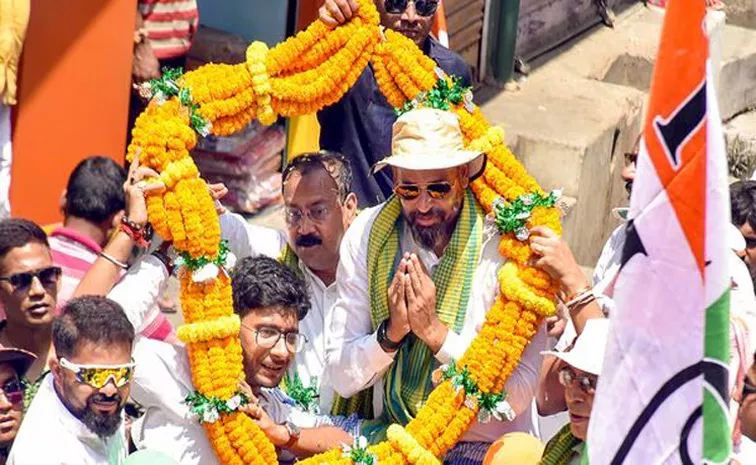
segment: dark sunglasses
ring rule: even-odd
[[[413,1],[417,14],[425,17],[429,17],[435,14],[439,3],[439,0],[385,0],[384,6],[387,13],[394,14],[400,14],[404,12],[408,6],[409,2]]]
[[[423,185],[407,184],[403,184],[397,185],[394,189],[395,194],[405,200],[413,200],[419,197],[422,190],[425,190],[432,199],[437,200],[446,197],[451,192],[453,185],[447,182],[437,182]]]
[[[16,379],[8,382],[0,387],[0,392],[4,394],[7,400],[12,404],[18,404],[22,402],[24,397],[24,386],[20,380]]]
[[[748,396],[756,394],[756,386],[755,386],[751,384],[746,380],[744,383],[740,398],[740,402],[742,403],[745,399]]]
[[[47,285],[54,284],[58,280],[62,273],[62,268],[55,266],[51,266],[34,271],[18,273],[7,277],[0,277],[0,281],[7,281],[16,289],[24,289],[30,287],[34,278],[38,278],[43,285]]]

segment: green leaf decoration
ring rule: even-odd
[[[461,390],[465,393],[466,399],[465,405],[472,409],[476,402],[479,409],[478,419],[483,423],[489,421],[492,417],[501,421],[514,419],[514,413],[510,406],[506,401],[507,393],[484,393],[478,388],[477,383],[472,377],[466,366],[459,370],[453,360],[449,365],[444,365],[439,368],[441,372],[443,380],[451,380],[452,387],[458,391]],[[467,400],[475,400],[469,404]]]
[[[219,419],[221,414],[230,414],[237,410],[242,406],[247,405],[249,401],[245,394],[238,392],[227,401],[222,400],[217,397],[208,397],[198,391],[195,391],[186,396],[184,403],[190,407],[191,412],[197,416],[200,423],[213,423]]]
[[[199,269],[210,263],[214,263],[220,268],[225,267],[225,266],[229,252],[228,241],[222,240],[219,245],[218,256],[214,259],[210,259],[204,256],[197,258],[191,257],[188,252],[181,252],[178,263],[187,267],[191,272]]]
[[[558,189],[545,196],[537,192],[523,195],[509,203],[500,197],[494,202],[493,209],[496,224],[501,233],[514,233],[518,240],[523,241],[527,240],[529,236],[529,231],[526,226],[528,221],[532,215],[532,211],[538,207],[543,207],[550,208],[554,206],[562,194]]]
[[[147,86],[151,94],[151,98],[156,98],[160,103],[172,97],[177,97],[181,104],[189,109],[190,113],[190,126],[197,132],[204,137],[208,135],[212,126],[208,120],[198,113],[200,106],[193,102],[190,88],[181,88],[177,82],[183,74],[183,67],[173,68],[164,67],[161,77],[157,79],[150,80]]]
[[[305,388],[297,372],[292,378],[287,371],[284,379],[284,383],[286,388],[286,394],[291,398],[305,411],[316,414],[319,414],[319,396],[317,386],[317,377],[312,377],[309,386]]]
[[[471,87],[463,87],[461,78],[457,77],[452,77],[452,82],[451,87],[446,78],[439,78],[433,88],[426,92],[421,92],[415,99],[405,102],[401,108],[394,109],[398,117],[412,110],[419,108],[431,108],[446,111],[450,110],[451,105],[457,105],[465,101],[465,97],[469,92],[471,97]]]

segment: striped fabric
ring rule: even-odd
[[[444,465],[481,465],[489,448],[491,447],[491,443],[483,442],[460,442],[446,454],[443,461]]]
[[[465,317],[474,271],[477,265],[482,243],[484,213],[468,188],[460,216],[449,243],[432,277],[436,287],[437,313],[440,320],[445,326],[459,333]],[[405,425],[411,421],[425,402],[432,389],[431,375],[435,365],[433,353],[423,341],[410,333],[396,355],[395,362],[390,366],[384,378],[384,411],[379,419],[363,423],[363,432],[372,443],[383,439],[388,425],[394,423]],[[399,246],[399,233],[402,227],[400,201],[395,197],[391,197],[373,224],[368,243],[368,281],[373,329],[389,317],[387,293],[401,253]]]
[[[57,300],[58,308],[62,308],[68,300],[70,300],[78,284],[97,258],[101,250],[101,246],[85,236],[67,228],[59,227],[50,233],[49,240],[52,256],[54,263],[62,268],[63,272]],[[169,342],[175,342],[176,340],[173,327],[156,305],[146,316],[141,334],[149,338]]]
[[[157,58],[161,60],[183,56],[187,53],[191,45],[191,39],[198,26],[199,18],[196,0],[139,0],[138,8],[144,22],[144,27],[147,33],[147,38]]]

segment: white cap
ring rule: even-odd
[[[543,355],[554,355],[573,367],[587,373],[595,375],[600,375],[602,367],[609,329],[609,320],[605,318],[596,318],[588,320],[584,329],[578,338],[573,348],[568,352],[564,352],[552,351],[542,352]]]

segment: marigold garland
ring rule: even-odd
[[[241,130],[256,117],[268,122],[279,116],[311,113],[339,100],[355,82],[372,59],[377,83],[391,104],[398,107],[433,88],[439,78],[452,80],[438,71],[434,63],[401,34],[379,29],[379,16],[372,0],[360,0],[359,15],[348,24],[332,29],[319,22],[270,50],[262,45],[251,45],[246,63],[234,65],[209,64],[175,79],[178,95],[152,102],[137,120],[128,152],[129,161],[139,152],[141,165],[156,169],[167,188],[147,196],[148,215],[160,235],[172,239],[175,247],[192,259],[214,260],[219,256],[220,230],[213,203],[189,155],[199,137],[192,127],[198,115],[212,123],[212,134],[227,135]],[[513,234],[501,234],[499,252],[509,260],[499,271],[501,291],[476,339],[457,363],[458,370],[465,370],[483,395],[502,392],[530,340],[534,337],[544,316],[553,313],[555,284],[543,273],[528,266],[532,256],[527,242],[518,241]],[[182,309],[186,325],[179,329],[179,336],[186,341],[194,386],[204,398],[226,402],[236,394],[236,383],[243,373],[237,322],[233,314],[230,280],[223,272],[207,282],[193,282],[190,269],[180,271]],[[382,464],[434,463],[459,441],[475,420],[481,406],[455,389],[449,379],[433,390],[417,417],[404,428],[392,426],[388,440],[367,449]],[[458,116],[466,145],[486,153],[489,161],[484,175],[471,185],[485,211],[491,215],[501,198],[510,202],[528,193],[543,195],[543,191],[504,144],[503,132],[490,127],[478,108],[463,102],[448,105]],[[238,412],[220,414],[216,422],[203,424],[219,461],[224,464],[275,464],[275,449],[252,420]],[[561,234],[558,210],[553,208],[534,207],[526,227],[545,225]],[[303,464],[351,464],[352,460],[337,449],[303,460]]]

